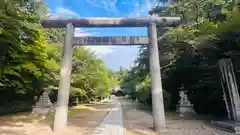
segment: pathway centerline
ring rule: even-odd
[[[107,116],[106,116],[101,124],[93,130],[92,135],[124,135],[123,122],[123,117],[121,103],[117,101],[116,105],[111,110]]]

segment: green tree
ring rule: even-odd
[[[42,89],[42,83],[44,79],[44,72],[48,70],[48,66],[47,55],[46,49],[48,44],[44,34],[44,32],[39,23],[37,16],[23,9],[18,1],[8,0],[3,0],[0,4],[0,36],[0,46],[1,52],[0,56],[1,60],[0,67],[1,68],[0,77],[1,105],[12,104],[19,104],[23,103],[19,101],[33,101],[33,97],[38,91]]]
[[[239,19],[236,17],[239,12],[239,7],[233,2],[225,0],[207,1],[197,1],[181,0],[175,2],[167,7],[157,7],[150,12],[165,16],[181,16],[183,20],[183,24],[174,28],[166,28],[165,32],[164,34],[160,34],[164,30],[159,28],[158,32],[161,36],[159,42],[160,57],[163,83],[164,90],[171,94],[171,106],[173,109],[179,100],[178,89],[183,83],[188,93],[189,99],[195,106],[195,110],[199,113],[209,113],[217,115],[222,115],[226,112],[225,105],[222,98],[222,94],[219,71],[217,63],[218,60],[224,57],[231,57],[234,61],[237,70],[239,66],[238,62],[239,58],[239,44],[237,41],[239,37]],[[125,87],[130,84],[127,80],[138,82],[132,86],[136,92],[136,86],[141,86],[144,81],[144,78],[149,74],[148,55],[147,48],[142,47],[136,60],[136,66],[129,71],[122,83]],[[135,72],[134,77],[133,78],[131,72]],[[237,78],[239,78],[238,71],[237,73]],[[128,79],[131,75],[132,79]]]
[[[43,90],[54,90],[57,92],[58,88],[60,68],[61,58],[61,51],[64,41],[64,29],[43,29],[40,23],[41,19],[46,19],[48,16],[46,5],[42,2],[37,2],[34,0],[4,0],[0,2],[0,50],[0,98],[0,114],[18,111],[22,111],[32,106],[34,97],[39,95]],[[74,49],[72,75],[70,100],[73,97],[84,97],[83,100],[94,99],[107,96],[110,88],[117,83],[116,77],[107,69],[102,60],[98,59],[96,55],[86,48],[80,47]],[[92,94],[88,94],[90,89],[93,90]]]

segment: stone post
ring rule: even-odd
[[[152,97],[153,119],[154,123],[153,124],[156,131],[160,133],[166,129],[165,118],[164,107],[163,98],[162,85],[161,78],[161,74],[160,65],[158,48],[157,37],[157,33],[156,24],[153,22],[152,21],[148,27],[148,31],[149,45],[148,44],[149,58],[150,67],[151,89]]]
[[[71,78],[72,62],[73,47],[72,46],[72,38],[74,34],[74,26],[70,23],[66,25],[65,42],[63,47],[62,60],[61,67],[60,78],[59,87],[57,104],[54,122],[54,129],[53,127],[54,132],[57,132],[65,129],[67,124],[68,106],[69,97],[70,85]]]
[[[220,60],[219,61],[219,66],[221,73],[221,81],[223,90],[224,98],[225,96],[225,101],[228,113],[228,117],[232,120],[240,122],[240,100],[237,83],[236,84],[236,79],[234,71],[233,66],[231,59],[227,58],[225,58]]]

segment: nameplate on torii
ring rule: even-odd
[[[147,36],[97,36],[93,37],[73,37],[73,42],[72,40],[73,45],[145,45],[149,44]]]

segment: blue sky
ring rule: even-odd
[[[77,18],[82,17],[80,18],[91,17],[142,17],[148,15],[148,10],[156,6],[158,0],[44,0],[48,6],[50,14],[50,17],[55,18]],[[133,62],[137,56],[139,46],[87,46],[98,55],[97,56],[103,60],[107,66],[109,68],[116,71],[121,66],[125,68],[129,68],[133,63]],[[148,34],[146,28],[96,28],[88,29],[76,28],[75,31],[75,36],[92,36],[90,35],[99,36],[144,36]]]

